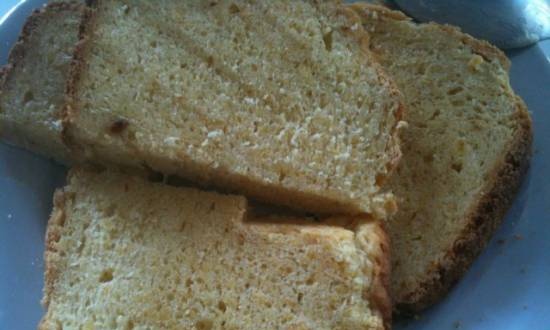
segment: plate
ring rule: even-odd
[[[539,45],[507,53],[512,60],[511,81],[516,92],[523,97],[532,113],[535,131],[534,153],[530,169],[513,206],[486,249],[463,278],[443,301],[410,321],[397,323],[394,329],[544,329],[550,329],[550,86],[550,65]],[[44,236],[47,220],[51,211],[53,190],[63,185],[66,169],[48,160],[17,148],[0,143],[0,329],[35,329],[44,312],[40,305],[42,295]],[[11,46],[16,40],[25,19],[34,8],[38,8],[44,1],[26,0],[0,25],[0,64],[4,64]]]

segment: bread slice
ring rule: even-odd
[[[485,42],[476,40],[453,27],[434,24],[416,24],[400,12],[381,7],[359,4],[353,6],[362,16],[364,25],[371,35],[371,49],[404,94],[408,111],[405,120],[410,124],[403,134],[403,158],[389,185],[399,199],[399,210],[388,229],[392,242],[392,293],[396,309],[404,311],[418,311],[439,300],[465,272],[487,242],[511,203],[528,166],[532,136],[531,120],[525,105],[510,87],[508,74],[509,62],[502,52]]]
[[[65,89],[72,57],[78,41],[78,33],[81,22],[86,13],[84,6],[74,3],[54,3],[34,12],[27,20],[18,41],[10,53],[8,63],[1,69],[0,80],[0,138],[4,141],[39,153],[63,162],[68,161],[68,153],[61,140],[61,110],[64,105]]]
[[[285,205],[320,213],[368,213],[380,216],[394,208],[392,196],[381,192],[381,185],[399,158],[399,152],[396,127],[402,111],[399,93],[368,54],[367,39],[356,13],[332,1],[209,1],[114,1],[97,1],[95,13],[86,25],[83,47],[79,49],[70,92],[71,103],[67,107],[65,136],[69,145],[85,159],[153,169],[163,173],[179,175],[203,185],[239,192],[267,202]]]
[[[186,188],[177,188],[111,172],[98,173],[74,168],[69,174],[67,187],[55,193],[53,214],[48,222],[44,304],[48,310],[41,324],[40,329],[348,329],[388,329],[391,313],[387,290],[388,278],[388,242],[380,223],[357,218],[327,220],[328,224],[309,222],[304,219],[280,219],[258,218],[247,212],[247,202],[243,197],[223,195]],[[330,225],[331,221],[347,225],[351,229]]]

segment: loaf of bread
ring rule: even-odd
[[[389,185],[399,199],[399,210],[388,229],[392,243],[392,295],[398,311],[418,311],[440,299],[462,275],[482,249],[501,220],[512,201],[528,165],[532,136],[531,121],[525,105],[510,87],[508,74],[509,62],[502,52],[485,42],[477,40],[452,27],[433,24],[415,24],[402,13],[375,6],[354,5],[371,37],[371,48],[386,71],[394,80],[403,93],[408,112],[405,119],[409,124],[403,135],[403,158]]]
[[[83,45],[78,51],[69,94],[71,102],[67,105],[65,138],[74,151],[84,159],[127,166],[150,168],[166,174],[176,174],[203,185],[242,193],[264,201],[321,213],[372,214],[380,218],[395,208],[392,195],[382,192],[382,185],[399,158],[397,126],[402,111],[400,94],[368,54],[367,37],[355,12],[333,1],[300,1],[280,0],[267,2],[227,1],[123,1],[96,1],[95,13],[85,26]]]
[[[35,12],[27,19],[19,39],[11,51],[8,62],[0,71],[0,138],[4,141],[34,151],[62,162],[66,162],[68,158],[66,149],[61,140],[61,111],[64,104],[65,88],[71,61],[78,38],[79,27],[86,12],[83,5],[72,3],[56,3],[47,6]]]
[[[44,305],[47,310],[40,329],[350,329],[389,329],[391,309],[386,288],[388,281],[388,243],[381,224],[358,218],[332,219],[323,224],[300,219],[260,218],[248,213],[246,200],[241,197],[174,187],[112,172],[100,173],[74,168],[69,175],[66,187],[56,193],[53,212],[48,224]]]

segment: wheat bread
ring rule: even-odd
[[[399,158],[397,128],[402,109],[399,92],[368,54],[367,39],[356,13],[332,1],[273,1],[269,2],[231,1],[184,1],[166,0],[153,3],[146,1],[106,1],[96,1],[94,14],[85,25],[82,44],[77,53],[65,119],[65,137],[68,144],[84,159],[153,169],[166,174],[176,174],[200,184],[238,192],[267,202],[289,206],[319,213],[369,213],[381,217],[395,208],[392,196],[382,191],[382,185]]]
[[[178,188],[108,171],[100,172],[74,168],[69,174],[67,186],[55,193],[54,208],[47,229],[46,248],[45,295],[43,301],[48,310],[41,324],[40,329],[349,329],[389,329],[391,310],[387,289],[389,268],[387,239],[381,224],[364,218],[333,218],[322,224],[303,219],[261,218],[248,213],[246,200],[242,197],[206,192],[188,188]]]
[[[78,39],[79,26],[86,13],[85,6],[72,2],[54,3],[32,13],[25,23],[18,41],[10,52],[8,63],[1,69],[0,80],[0,138],[4,141],[34,151],[62,162],[68,162],[68,153],[61,140],[61,111],[65,103],[64,101],[66,82],[69,75],[70,64]]]
[[[504,216],[514,197],[528,166],[532,136],[531,120],[525,105],[510,87],[508,73],[509,61],[501,51],[485,42],[477,40],[453,27],[434,24],[416,24],[400,12],[365,4],[356,4],[352,6],[362,16],[364,25],[371,36],[370,47],[386,71],[394,80],[403,93],[408,112],[405,118],[409,126],[403,133],[403,158],[389,184],[398,198],[399,210],[389,224],[388,230],[392,241],[392,296],[397,310],[416,312],[439,300],[464,273],[483,248]]]

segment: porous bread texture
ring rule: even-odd
[[[10,52],[8,63],[1,69],[0,80],[0,138],[4,141],[34,151],[62,162],[68,162],[68,153],[61,140],[61,111],[64,105],[65,89],[74,50],[79,39],[78,34],[80,24],[86,11],[84,6],[71,2],[65,3],[53,3],[35,12],[27,19],[18,41]]]
[[[247,214],[247,202],[243,197],[224,195],[187,188],[176,188],[112,172],[99,173],[74,168],[69,174],[67,186],[55,194],[53,213],[48,224],[46,244],[46,267],[44,304],[48,309],[39,329],[388,329],[391,315],[387,289],[388,263],[388,243],[381,224],[362,218],[343,218],[328,220],[326,224],[307,222],[303,219],[256,218]],[[332,225],[331,222],[348,225],[351,229]]]
[[[389,223],[388,231],[392,242],[392,294],[396,309],[400,311],[418,311],[439,300],[464,273],[485,245],[500,222],[513,199],[528,165],[532,135],[531,120],[525,105],[510,87],[508,73],[509,61],[501,51],[485,42],[476,40],[453,27],[434,24],[415,24],[403,13],[376,6],[357,4],[353,6],[362,17],[364,25],[371,37],[371,48],[384,68],[404,94],[407,111],[405,118],[409,125],[402,135],[403,159],[388,185],[398,197],[399,211]]]
[[[380,218],[395,210],[393,196],[380,188],[400,157],[396,127],[402,112],[400,94],[368,54],[367,36],[354,12],[333,1],[174,1],[107,1],[97,1],[94,17],[87,23],[83,46],[79,49],[65,118],[67,143],[85,159],[153,169],[167,174],[176,174],[205,186],[213,186],[228,191],[236,191],[270,203],[280,204],[319,213],[371,214]]]

